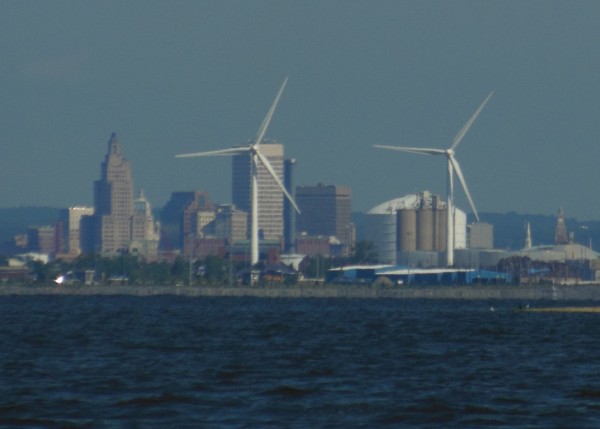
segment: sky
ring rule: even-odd
[[[0,2],[0,207],[93,205],[93,181],[98,179],[111,133],[116,131],[125,157],[131,161],[136,192],[141,188],[154,207],[162,207],[174,191],[205,190],[216,203],[229,203],[231,196],[231,160],[227,158],[174,159],[176,154],[226,148],[252,140],[284,77],[290,77],[266,137],[284,143],[286,156],[297,159],[297,185],[334,184],[351,187],[353,211],[365,211],[389,199],[424,190],[446,195],[446,167],[444,158],[375,150],[374,144],[445,148],[491,90],[494,95],[455,151],[478,211],[554,215],[562,206],[566,216],[584,220],[600,219],[600,140],[600,25],[600,1],[376,1],[335,0],[106,1],[64,0],[57,2],[10,0]],[[456,187],[456,204],[467,212],[471,211],[462,191]]]

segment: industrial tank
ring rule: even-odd
[[[396,264],[397,232],[397,211],[403,208],[414,207],[417,199],[417,195],[411,194],[400,198],[396,198],[382,203],[374,207],[368,211],[366,216],[365,235],[366,239],[372,241],[378,256],[379,263]]]
[[[434,222],[435,228],[434,241],[434,250],[440,252],[446,250],[447,236],[447,211],[444,207],[443,209],[439,209],[434,212]]]
[[[417,250],[424,251],[433,251],[434,233],[433,213],[431,208],[423,208],[417,211],[416,219],[417,233]]]
[[[397,211],[398,227],[398,244],[397,249],[400,251],[408,252],[417,250],[417,239],[418,235],[417,230],[417,211],[414,209],[402,209]]]
[[[366,221],[365,238],[373,242],[380,263],[387,263],[394,264],[397,260],[397,252],[413,252],[417,251],[434,252],[441,252],[446,250],[447,234],[447,213],[445,204],[440,197],[426,191],[418,194],[411,194],[382,203],[367,212]],[[455,208],[456,213],[454,230],[455,234],[455,248],[466,248],[466,214],[459,209]],[[425,225],[429,225],[428,229]]]

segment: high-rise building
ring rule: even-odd
[[[213,210],[200,210],[196,212],[196,218],[195,222],[196,224],[195,229],[197,237],[202,238],[208,237],[214,235],[214,223],[216,216],[216,212]]]
[[[217,238],[226,239],[230,245],[247,239],[248,223],[248,218],[247,213],[236,209],[234,205],[222,205],[217,207],[214,229],[214,233]]]
[[[284,202],[284,249],[287,254],[296,254],[296,211],[289,200],[285,197]],[[284,163],[284,186],[294,201],[296,200],[295,171],[296,160],[292,158],[293,159],[286,159]]]
[[[135,199],[133,203],[133,214],[131,218],[131,240],[158,240],[158,234],[151,207],[149,202],[141,190],[138,198]]]
[[[197,234],[198,212],[214,210],[207,192],[199,191],[191,192],[173,192],[170,199],[162,209],[160,219],[161,250],[169,251],[177,249],[183,249],[185,237]]]
[[[108,141],[108,151],[104,161],[101,165],[101,178],[95,182],[94,187],[93,244],[94,250],[103,253],[116,253],[128,248],[131,238],[131,219],[133,208],[133,185],[130,162],[122,157],[119,142],[114,132]]]
[[[156,260],[158,255],[159,235],[159,230],[158,226],[155,222],[153,217],[151,205],[144,195],[142,190],[137,198],[133,201],[133,214],[131,218],[131,240],[129,246],[129,252],[144,258],[149,261]]]
[[[80,238],[81,230],[81,221],[83,216],[89,216],[93,215],[94,210],[92,207],[74,206],[60,211],[60,220],[64,226],[66,249],[62,249],[70,256],[78,256],[82,252],[81,237]]]
[[[351,191],[349,187],[334,185],[326,185],[321,183],[315,186],[296,186],[296,201],[301,213],[297,217],[297,231],[312,236],[335,236],[341,243],[351,244],[352,231],[351,224]]]
[[[29,227],[27,231],[27,244],[29,251],[37,252],[48,255],[52,260],[60,248],[60,234],[57,230],[56,225],[41,226]]]
[[[275,181],[263,165],[259,163],[257,171],[258,197],[258,225],[260,237],[269,240],[280,240],[283,235],[283,204],[284,194]],[[252,164],[250,151],[233,156],[232,161],[232,202],[238,209],[246,212],[251,217],[251,190]],[[274,142],[264,142],[260,148],[262,154],[267,158],[280,181],[283,182],[284,149],[282,144]],[[251,222],[249,218],[248,225]]]

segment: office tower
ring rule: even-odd
[[[258,194],[258,221],[259,237],[269,240],[276,239],[281,239],[283,235],[283,204],[284,194],[275,181],[263,165],[259,163],[257,172]],[[234,155],[232,159],[232,203],[240,210],[244,211],[250,215],[251,211],[251,179],[252,175],[251,168],[251,152]],[[261,152],[269,161],[279,180],[283,182],[283,173],[284,151],[283,145],[275,142],[264,142],[261,146]]]
[[[137,198],[133,201],[133,214],[131,218],[131,240],[158,240],[158,234],[154,220],[151,207],[142,190]]]
[[[120,145],[115,133],[113,133],[108,143],[108,151],[104,161],[101,165],[101,178],[95,182],[94,193],[94,250],[103,253],[114,253],[121,252],[128,248],[131,236],[131,220],[133,205],[133,186],[130,162],[121,156]]]
[[[66,209],[62,209],[60,213],[60,221],[64,226],[64,230],[66,249],[62,249],[70,256],[78,256],[82,250],[80,233],[81,235],[81,221],[83,216],[92,216],[95,210],[91,207],[76,206],[74,207],[70,207]]]
[[[170,199],[161,211],[160,221],[161,225],[160,238],[161,241],[160,248],[167,251],[184,248],[184,237],[191,234],[195,235],[197,226],[197,212],[202,211],[212,211],[213,209],[208,193],[201,191],[189,192],[173,192]]]
[[[129,245],[129,252],[150,261],[156,260],[158,254],[159,234],[159,230],[153,216],[151,205],[144,195],[142,190],[137,198],[133,201],[133,214],[131,218],[131,241]]]
[[[315,186],[296,186],[296,200],[301,212],[297,217],[297,231],[312,236],[334,236],[342,243],[351,244],[352,231],[351,226],[351,191],[349,187],[334,185],[325,185],[321,183]]]
[[[200,210],[196,212],[195,225],[196,237],[201,238],[209,237],[214,235],[214,223],[216,216],[215,210]]]
[[[289,200],[285,199],[284,202],[284,248],[286,253],[291,254],[296,253],[296,212]],[[284,185],[294,200],[296,199],[295,174],[295,169],[296,159],[286,159],[284,165]]]
[[[53,259],[59,249],[59,236],[60,234],[57,230],[56,225],[50,226],[41,226],[29,227],[27,231],[27,241],[28,251],[37,252],[47,255],[52,259]]]
[[[227,240],[230,245],[241,241],[247,240],[248,226],[248,218],[247,213],[236,209],[234,205],[221,205],[217,207],[216,216],[214,223],[214,233],[215,237]]]

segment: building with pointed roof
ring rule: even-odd
[[[133,201],[133,214],[131,218],[131,240],[129,244],[129,252],[140,256],[149,261],[157,260],[159,240],[160,237],[158,224],[154,220],[151,206],[141,189],[139,197]]]
[[[108,150],[104,160],[101,165],[101,178],[94,183],[94,215],[90,217],[87,229],[90,236],[85,242],[85,250],[107,254],[114,254],[128,250],[131,238],[131,219],[133,212],[133,183],[130,162],[122,156],[119,142],[115,133],[112,134],[108,142]]]
[[[555,245],[562,245],[569,243],[566,226],[564,218],[564,213],[562,207],[559,208],[559,210],[555,230]]]

